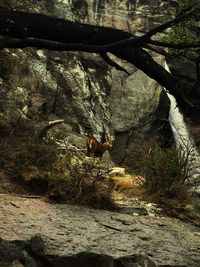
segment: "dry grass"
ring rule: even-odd
[[[116,187],[116,191],[120,193],[122,193],[126,196],[131,198],[132,197],[143,198],[144,193],[145,193],[142,187],[141,182],[142,177],[139,177],[135,175],[127,174],[123,174],[125,175],[118,176],[114,176],[112,179]]]
[[[174,217],[179,219],[200,226],[200,215],[199,210],[195,208],[195,204],[192,200],[188,203],[183,203],[178,200],[165,197],[161,197],[156,194],[148,194],[142,185],[143,177],[139,177],[135,175],[125,174],[120,176],[116,176],[112,178],[114,183],[116,187],[116,192],[117,194],[125,196],[125,198],[137,198],[137,200],[141,200],[152,203],[155,203],[162,207],[162,216]],[[187,199],[187,196],[184,197]]]

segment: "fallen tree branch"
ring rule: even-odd
[[[109,56],[105,53],[101,53],[100,56],[104,59],[106,63],[118,70],[122,71],[129,75],[131,74],[125,69],[109,58]]]
[[[142,45],[142,47],[157,53],[166,57],[169,56],[169,53],[168,53],[163,49],[154,45],[148,44],[150,43],[144,43],[146,44]]]
[[[0,49],[7,47],[14,48],[36,47],[45,48],[52,50],[65,51],[81,51],[98,53],[99,52],[110,52],[116,49],[124,48],[130,45],[133,46],[140,46],[146,42],[151,39],[151,37],[189,18],[196,12],[195,7],[191,7],[190,9],[185,11],[185,13],[181,13],[173,19],[166,22],[150,30],[142,36],[138,37],[133,36],[127,33],[129,37],[109,43],[102,44],[96,44],[82,43],[76,39],[76,42],[73,42],[73,34],[71,40],[66,41],[68,42],[54,41],[50,40],[51,37],[45,36],[47,38],[38,38],[35,36],[29,34],[30,19],[34,20],[41,19],[48,19],[48,16],[43,15],[34,13],[29,13],[16,11],[2,12],[1,17],[8,15],[6,28],[2,27],[2,29],[0,32],[5,37],[1,38],[0,43]],[[64,26],[66,27],[71,25],[72,31],[76,24],[76,23],[60,19],[60,27]],[[21,28],[21,35],[13,32],[12,34],[13,26],[18,27],[17,23],[23,24],[18,26]],[[90,26],[91,30],[97,31],[97,26],[88,25],[86,26]],[[78,24],[83,28],[87,24]],[[102,29],[106,29],[106,27],[102,27]],[[21,38],[14,38],[18,36]],[[36,20],[35,23],[39,23]],[[6,22],[3,20],[4,24]],[[55,26],[59,26],[58,24]]]
[[[63,123],[64,123],[64,120],[62,119],[58,119],[60,120],[51,121],[43,128],[39,131],[38,136],[39,138],[43,138],[46,137],[47,133],[48,129],[49,130],[56,125]]]
[[[107,228],[120,232],[122,232],[122,229],[116,228],[112,226],[104,224],[98,221],[99,224]]]
[[[147,41],[148,44],[152,44],[153,45],[165,47],[170,48],[177,49],[181,50],[179,49],[197,48],[199,48],[200,46],[200,42],[183,43],[172,43],[166,42],[155,40],[151,40]]]

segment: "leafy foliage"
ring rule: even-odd
[[[158,147],[151,150],[148,158],[144,165],[143,171],[144,179],[143,185],[146,190],[148,194],[156,195],[160,197],[166,197],[178,199],[182,200],[189,194],[189,190],[192,186],[190,180],[192,173],[191,165],[191,161],[189,155],[182,153],[181,149],[174,147],[166,149],[162,149]]]
[[[11,119],[5,113],[0,113],[0,141],[1,155],[0,153],[1,166],[8,165],[12,165],[14,169],[22,170],[25,168],[32,166],[45,169],[50,169],[50,167],[57,159],[57,147],[56,143],[52,140],[48,139],[42,140],[33,132],[31,127],[28,131],[28,129],[23,129],[23,125],[20,124],[20,121],[17,125],[13,124]]]
[[[47,169],[51,168],[52,164],[56,161],[58,157],[57,152],[57,147],[55,143],[51,140],[47,140],[43,141],[39,140],[38,139],[33,137],[34,138],[28,138],[23,142],[21,144],[20,149],[17,148],[15,152],[14,150],[14,155],[16,163],[17,164],[23,165],[25,167],[31,166],[35,166]]]
[[[70,165],[70,169],[68,175],[65,179],[60,179],[52,181],[49,185],[49,193],[50,197],[57,200],[64,201],[69,200],[78,203],[89,204],[96,207],[107,208],[113,207],[112,194],[114,190],[114,184],[110,177],[110,167],[106,165],[101,163],[99,159],[89,158],[88,160],[87,158],[80,161],[78,160]]]
[[[181,44],[185,44],[189,43],[192,44],[196,44],[200,42],[199,32],[200,32],[199,24],[200,16],[199,17],[200,11],[200,6],[198,2],[199,1],[191,0],[179,0],[176,5],[170,8],[168,13],[167,15],[168,19],[183,13],[186,10],[190,9],[191,7],[195,7],[195,11],[191,17],[186,20],[184,20],[180,23],[175,25],[171,28],[166,31],[165,34],[160,37],[161,40],[168,43]],[[199,48],[192,47],[190,48],[184,48],[170,49],[170,53],[175,57],[182,58],[186,58],[195,61],[199,53]]]

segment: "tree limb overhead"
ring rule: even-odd
[[[196,98],[192,99],[192,94],[188,100],[186,93],[190,91],[191,85],[182,81],[168,72],[159,64],[151,56],[142,46],[149,48],[147,44],[152,44],[156,45],[156,41],[152,41],[151,37],[160,32],[192,16],[194,12],[193,6],[184,13],[180,13],[177,17],[156,27],[140,37],[136,37],[127,32],[107,27],[103,27],[73,22],[67,20],[55,18],[40,14],[31,13],[16,11],[0,11],[0,48],[18,48],[33,47],[61,51],[81,51],[105,55],[109,52],[121,59],[131,63],[141,70],[151,78],[155,80],[169,91],[173,95],[176,97],[178,104],[182,106],[195,102],[195,107],[200,106],[200,100]],[[109,58],[105,57],[108,64],[112,64]],[[115,66],[117,65],[112,62]]]

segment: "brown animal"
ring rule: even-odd
[[[87,149],[87,155],[90,157],[92,155],[96,156],[94,157],[99,157],[101,158],[106,150],[109,150],[112,146],[113,140],[114,142],[114,137],[109,135],[107,135],[106,138],[106,142],[102,143],[101,143],[93,136],[91,136],[87,137],[86,143]]]

